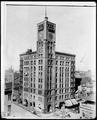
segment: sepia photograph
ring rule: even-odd
[[[9,119],[59,119],[92,119],[96,118],[96,3],[94,2],[20,2],[14,1],[16,2],[1,2],[1,117]]]

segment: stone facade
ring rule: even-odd
[[[67,99],[74,98],[75,88],[75,75],[74,77],[75,69],[75,55],[60,52],[56,52],[55,50],[56,36],[56,24],[49,22],[47,17],[45,17],[45,20],[37,25],[38,30],[37,33],[38,37],[37,44],[37,51],[33,52],[31,51],[33,50],[28,50],[26,53],[22,54],[20,54],[20,93],[22,97],[21,96],[24,105],[28,106],[31,110],[35,108],[44,112],[50,112],[54,111],[56,104],[60,105],[59,104]]]

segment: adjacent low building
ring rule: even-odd
[[[78,86],[82,85],[86,85],[85,86],[89,83],[90,83],[92,79],[91,78],[91,71],[89,70],[87,71],[75,71],[75,90],[76,92],[78,90]]]
[[[96,116],[96,103],[94,101],[86,100],[88,101],[82,102],[80,104],[80,114],[83,119],[94,119]]]
[[[76,72],[75,79],[75,84],[77,87],[77,89],[75,93],[75,97],[77,100],[82,99],[84,100],[85,99],[92,94],[95,94],[96,86],[95,82],[96,83],[93,79],[92,81],[91,71],[86,71],[84,72]],[[81,79],[79,87],[77,83],[78,79],[76,78],[80,78]]]
[[[5,71],[5,84],[4,97],[4,110],[5,114],[10,115],[11,114],[11,110],[12,98],[12,83],[14,78],[14,74],[12,68],[11,68]]]
[[[20,82],[19,84],[20,80],[20,74],[17,70],[16,72],[15,70],[14,75],[13,88],[13,101],[14,101],[18,100],[19,96],[19,86]]]

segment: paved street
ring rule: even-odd
[[[22,118],[29,119],[63,119],[61,118],[66,119],[78,119],[79,118],[79,114],[74,113],[70,112],[69,111],[70,116],[69,118],[68,113],[64,118],[64,113],[60,112],[59,109],[56,113],[54,112],[55,113],[44,114],[42,113],[38,115],[40,116],[35,115],[28,111],[17,105],[13,103],[12,105],[12,109],[11,116],[6,117],[8,118],[12,118],[13,119],[17,118],[22,119]]]

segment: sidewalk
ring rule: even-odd
[[[19,104],[15,102],[12,103],[20,107],[21,107],[31,113],[31,114],[35,115],[39,117],[42,117],[39,115],[39,111],[33,110],[32,111],[27,107],[26,107],[21,104]],[[36,111],[36,114],[32,113],[35,111]]]
[[[49,113],[47,113],[45,114],[39,111],[38,112],[35,108],[36,114],[37,112],[36,116],[44,118],[45,116],[46,118],[51,116],[54,115],[55,112]],[[26,107],[21,104],[19,104],[15,102],[12,104],[15,104],[19,106],[20,107],[21,107],[26,110],[32,113],[32,115],[34,110],[31,111],[30,109]],[[35,115],[35,114],[34,113],[34,115]]]
[[[4,117],[6,118],[10,119],[8,118],[13,119],[18,119],[16,118],[23,119],[39,119],[40,117],[34,114],[33,114],[27,110],[22,107],[19,106],[19,105],[12,103],[12,107],[11,114],[12,115]]]

